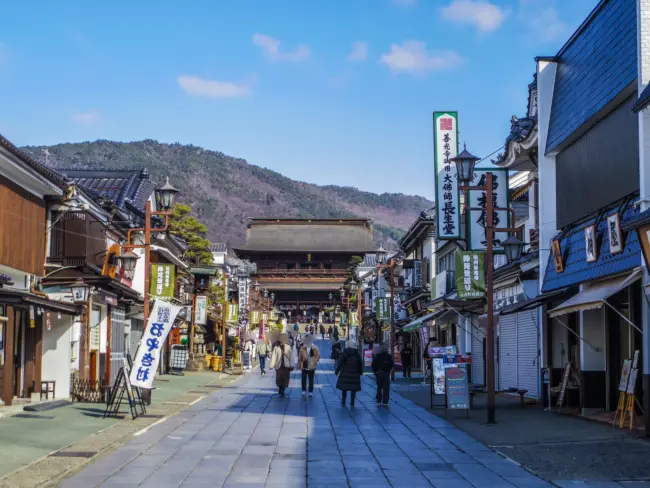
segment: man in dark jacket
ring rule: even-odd
[[[403,377],[406,378],[411,378],[412,368],[411,364],[413,352],[409,345],[405,344],[401,350],[400,355],[402,363]]]
[[[377,389],[377,405],[386,407],[388,405],[390,388],[390,380],[391,372],[394,366],[394,361],[392,356],[387,350],[386,345],[381,345],[378,352],[373,358],[371,367],[376,377]]]

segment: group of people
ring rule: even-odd
[[[335,373],[337,377],[336,388],[342,392],[341,404],[346,405],[349,392],[350,406],[354,407],[357,393],[361,390],[361,379],[363,375],[363,361],[355,343],[351,341],[347,341],[344,348],[341,342],[333,338],[332,357],[335,361]],[[286,389],[289,385],[291,373],[294,368],[294,357],[293,348],[288,334],[282,334],[272,339],[271,344],[263,343],[258,347],[261,374],[266,375],[266,359],[270,357],[269,367],[276,372],[276,384],[279,396],[284,398]],[[314,334],[304,334],[299,343],[294,337],[294,342],[297,346],[297,368],[301,370],[301,375],[302,396],[313,397],[315,372],[321,358],[320,351],[314,343]],[[378,346],[374,352],[371,368],[375,375],[377,386],[377,406],[388,406],[390,387],[390,376],[394,366],[393,357],[385,346]]]

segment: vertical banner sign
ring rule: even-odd
[[[470,210],[469,235],[470,250],[486,250],[487,244],[485,228],[487,224],[487,195],[485,191],[469,191],[469,207],[474,208],[479,208],[484,210]],[[470,186],[485,186],[488,171],[493,174],[493,207],[505,209],[509,207],[508,182],[508,171],[500,168],[492,168],[488,170],[475,170]],[[501,210],[493,212],[493,227],[509,227],[510,216],[508,210]],[[504,231],[494,233],[493,248],[494,252],[503,253],[501,243],[509,237]]]
[[[456,265],[455,272],[458,297],[462,300],[477,299],[483,298],[486,292],[485,273],[485,254],[481,252],[456,252]]]
[[[377,320],[390,320],[391,316],[389,306],[389,298],[376,298],[376,316]]]
[[[151,267],[151,271],[150,294],[154,297],[166,299],[172,299],[174,296],[175,272],[175,266],[172,264],[153,264]]]
[[[227,321],[230,322],[237,323],[238,321],[239,315],[238,313],[239,309],[237,304],[228,304],[227,313]]]
[[[608,238],[610,246],[610,254],[617,254],[623,251],[623,245],[621,229],[620,218],[619,212],[607,217]]]
[[[239,315],[245,315],[247,310],[248,300],[248,279],[240,276],[238,285],[239,287]]]
[[[196,308],[194,316],[194,323],[198,325],[205,325],[207,322],[207,296],[196,296],[195,302],[196,304]]]
[[[595,225],[592,225],[585,228],[585,247],[586,259],[589,264],[598,260],[598,255],[597,244],[596,240],[597,232]]]
[[[250,323],[253,325],[258,325],[260,322],[260,312],[256,310],[254,310],[250,312]]]
[[[413,286],[417,289],[421,289],[422,287],[422,261],[420,260],[415,260],[414,263],[413,274],[414,272],[413,282]]]
[[[460,196],[456,165],[449,160],[458,154],[458,112],[434,112],[433,116],[434,128],[434,156],[436,187],[435,196],[438,227],[438,239],[443,240],[457,239],[461,238],[460,225]]]
[[[406,319],[408,315],[408,311],[402,304],[399,294],[396,294],[394,298],[394,308],[393,313],[396,320]]]
[[[133,386],[142,388],[151,389],[158,366],[162,349],[178,313],[182,307],[170,304],[159,300],[155,300],[154,305],[148,319],[136,356],[133,367],[130,374],[130,381]]]

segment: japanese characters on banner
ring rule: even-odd
[[[473,252],[456,252],[456,267],[455,272],[456,282],[456,286],[459,299],[463,300],[484,298],[486,292],[485,271],[485,254],[481,252]]]
[[[172,299],[174,296],[175,274],[175,266],[172,264],[153,264],[151,267],[151,271],[150,294],[154,297],[158,297],[166,299]]]
[[[591,263],[597,261],[598,257],[597,245],[596,238],[596,228],[594,224],[585,228],[585,248],[586,258],[587,262]]]
[[[182,307],[158,300],[155,300],[154,305],[148,319],[135,359],[133,367],[130,374],[130,381],[133,386],[148,389],[152,388],[154,379],[160,360],[162,348],[166,340],[178,313]]]
[[[470,250],[486,250],[487,244],[485,228],[487,223],[487,191],[469,191],[469,207],[484,209],[482,210],[470,210],[469,233]],[[507,209],[509,205],[508,186],[508,171],[500,168],[491,168],[487,169],[476,169],[470,186],[485,186],[488,172],[493,174],[493,207]],[[493,218],[493,224],[494,228],[503,227],[509,227],[509,212],[505,210],[494,211]],[[493,252],[504,252],[501,243],[509,237],[506,232],[495,232],[493,242]]]
[[[227,314],[226,318],[227,322],[237,323],[238,322],[239,314],[239,308],[237,304],[229,304],[231,303],[227,304]]]
[[[422,261],[420,260],[415,260],[414,263],[414,268],[413,284],[414,288],[419,289],[423,288],[422,287]]]
[[[406,319],[408,315],[408,311],[402,304],[399,294],[396,294],[394,298],[394,310],[393,312],[396,320],[401,320]]]
[[[607,219],[608,236],[610,247],[610,254],[617,254],[623,251],[624,246],[623,243],[623,239],[621,230],[620,217],[619,213],[615,213],[615,214],[608,216]]]
[[[258,325],[260,322],[260,311],[256,310],[254,310],[250,312],[250,323],[253,325]]]
[[[238,285],[239,285],[239,315],[243,315],[247,312],[248,302],[248,279],[240,277]]]
[[[195,300],[195,304],[194,323],[198,325],[206,325],[207,321],[207,296],[196,296]]]
[[[391,316],[390,315],[390,306],[388,298],[382,297],[384,298],[376,298],[376,316],[377,320],[390,320]]]
[[[457,239],[461,238],[460,219],[460,196],[456,166],[450,159],[458,155],[458,112],[434,112],[433,116],[434,126],[434,156],[436,187],[435,197],[438,228],[438,238],[442,240]]]

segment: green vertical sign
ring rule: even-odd
[[[150,294],[155,297],[161,298],[172,299],[174,296],[175,272],[175,266],[172,264],[154,264],[150,267],[152,271],[150,285]]]
[[[235,323],[238,322],[238,316],[239,308],[238,304],[231,304],[229,303],[227,307],[227,321]]]
[[[377,320],[390,320],[390,315],[389,298],[376,298],[376,316]]]
[[[456,267],[455,272],[458,297],[463,300],[479,299],[485,297],[486,292],[485,271],[485,254],[482,252],[474,252],[469,251],[465,252],[456,252]]]

